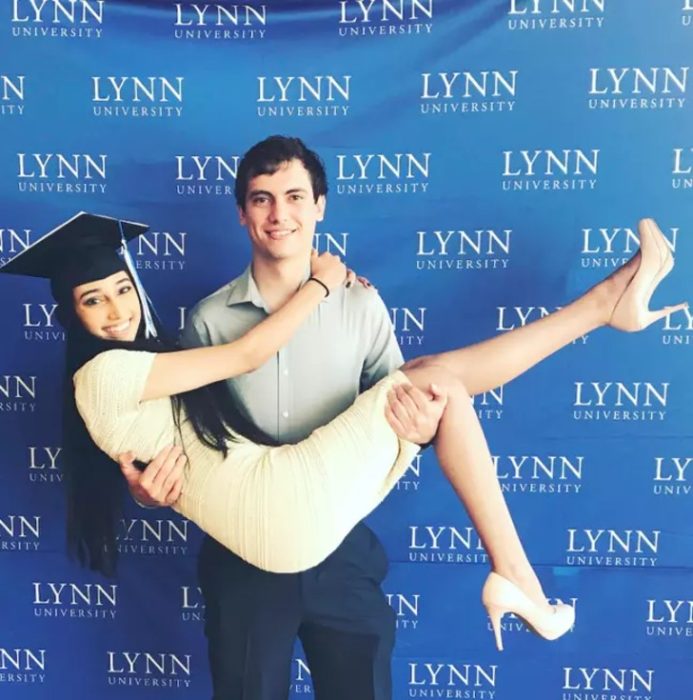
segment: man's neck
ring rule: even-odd
[[[278,261],[255,257],[252,261],[251,268],[253,277],[260,293],[270,311],[275,311],[286,303],[297,290],[305,278],[306,271],[309,267],[309,261],[301,259],[284,260]]]

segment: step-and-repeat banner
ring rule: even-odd
[[[91,0],[2,0],[0,11],[0,259],[5,262],[63,219],[82,209],[147,222],[152,230],[131,248],[138,267],[171,330],[179,329],[191,304],[242,271],[249,259],[249,244],[237,218],[232,192],[239,158],[250,145],[272,133],[298,135],[322,155],[330,177],[327,216],[316,237],[316,248],[336,252],[379,287],[406,357],[467,344],[523,325],[554,310],[620,265],[637,250],[636,219],[657,217],[678,264],[654,298],[655,305],[691,298],[693,251],[693,0],[333,0],[236,3]],[[515,617],[504,618],[506,652],[497,653],[479,597],[488,557],[428,450],[413,465],[371,520],[392,561],[385,587],[399,626],[393,666],[395,698],[472,698],[480,700],[688,699],[693,685],[693,524],[692,353],[693,314],[683,311],[637,335],[606,329],[587,334],[519,380],[474,398],[512,512],[548,593],[577,607],[575,630],[553,645],[537,638]],[[170,511],[129,508],[120,528],[121,572],[113,581],[82,571],[65,557],[60,422],[63,337],[46,284],[34,280],[0,279],[0,696],[7,699],[210,697],[203,627],[204,609],[194,571],[201,533]],[[312,695],[310,671],[298,647],[291,676],[292,698]]]

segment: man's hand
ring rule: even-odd
[[[179,446],[169,446],[159,452],[143,471],[137,468],[134,463],[134,456],[131,452],[120,454],[118,460],[121,471],[126,479],[131,496],[141,505],[146,507],[169,506],[173,505],[181,495],[183,482],[183,469],[187,459]]]
[[[397,435],[401,438],[413,443],[424,445],[430,443],[435,436],[439,422],[447,402],[447,395],[441,391],[434,383],[430,385],[428,395],[412,385],[408,384],[395,386],[388,394],[388,405],[385,409],[386,419]]]

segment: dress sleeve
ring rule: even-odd
[[[81,367],[73,377],[76,404],[79,412],[94,441],[100,448],[109,453],[112,445],[120,442],[123,427],[129,425],[139,412],[141,398],[156,354],[150,352],[115,349],[101,353]]]

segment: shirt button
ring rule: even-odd
[[[288,411],[284,411],[282,414],[283,418],[285,418],[285,419],[289,417],[289,415]]]
[[[288,376],[289,372],[288,369],[284,369],[283,374],[285,375],[283,376]]]

